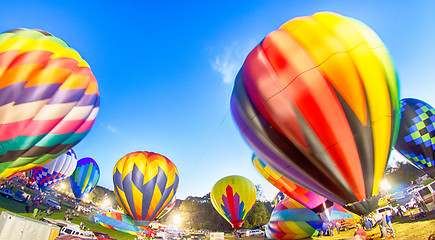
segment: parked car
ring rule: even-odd
[[[0,188],[0,194],[6,197],[7,198],[11,198],[15,195],[14,194],[10,189],[4,188]]]
[[[44,201],[45,204],[58,210],[60,210],[61,207],[59,206],[61,205],[57,204],[59,203],[49,198],[46,198]]]
[[[99,240],[117,240],[114,238],[109,237],[109,235],[107,233],[95,231],[92,231],[97,238]]]
[[[262,230],[258,229],[252,229],[254,230],[250,230],[249,233],[250,236],[260,235],[264,235],[264,232]]]
[[[376,213],[380,214],[385,213],[389,215],[390,216],[395,216],[396,214],[396,213],[395,209],[391,206],[387,205],[389,206],[382,207],[377,209],[376,212]]]
[[[78,225],[69,225],[62,227],[59,233],[59,236],[66,235],[72,235],[76,237],[82,237],[77,239],[86,239],[98,240],[95,236],[93,232],[89,231],[85,231],[81,230],[80,229]],[[62,239],[70,239],[68,238],[59,238]],[[77,238],[70,238],[72,239],[76,239]]]
[[[28,199],[29,195],[21,191],[16,191],[13,197],[14,200],[20,202],[24,203]]]

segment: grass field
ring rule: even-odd
[[[432,211],[430,215],[417,221],[413,221],[408,217],[400,218],[393,218],[393,226],[396,232],[397,239],[410,240],[426,240],[430,234],[435,233],[435,211]],[[84,223],[86,227],[91,230],[108,233],[112,237],[121,240],[132,240],[136,238],[135,236],[109,229],[93,222],[92,217],[97,213],[91,213],[89,214],[79,214],[79,216],[72,219],[71,222],[77,224]],[[24,212],[26,204],[17,202],[12,199],[6,198],[0,195],[0,211],[8,211],[30,218],[35,219],[33,216],[33,207],[29,213]],[[56,210],[53,214],[47,215],[45,212],[47,208],[45,205],[41,204],[37,208],[41,210],[41,214],[35,218],[46,217],[54,219],[64,219],[65,211],[67,210],[67,206],[63,205],[61,210]],[[348,239],[353,237],[354,228],[337,236],[328,236],[316,238],[308,238],[311,239],[321,240],[338,239]],[[380,239],[380,232],[378,227],[367,233],[375,239]],[[226,234],[225,239],[231,240],[235,238],[230,234]],[[263,237],[248,237],[247,239],[255,240],[256,239],[263,239]]]

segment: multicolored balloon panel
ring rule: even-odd
[[[109,212],[107,213],[99,214],[93,217],[93,221],[107,228],[121,232],[127,233],[133,235],[138,235],[142,230],[135,226],[134,227],[134,222],[132,218],[127,215],[117,212]]]
[[[100,176],[100,170],[98,165],[95,160],[89,157],[80,159],[77,163],[77,167],[73,173],[70,177],[71,187],[76,198],[81,200],[85,198],[96,186],[99,180]]]
[[[173,209],[176,203],[176,197],[174,196],[170,203],[157,215],[155,219],[157,220],[163,217],[164,216]]]
[[[16,173],[25,171],[50,161],[74,146],[88,134],[96,118],[99,108],[99,95],[97,82],[88,65],[80,56],[78,52],[71,48],[62,40],[46,32],[38,30],[17,29],[0,34],[0,177],[8,177]]]
[[[399,131],[399,135],[396,143],[395,148],[409,160],[431,177],[435,177],[435,161],[434,157],[435,149],[435,109],[430,105],[422,100],[411,98],[405,98],[401,100],[401,117]]]
[[[301,239],[311,237],[315,233],[317,229],[321,229],[323,222],[316,213],[306,208],[294,200],[288,197],[287,197],[277,205],[273,211],[271,217],[270,221],[267,226],[266,231],[266,236],[270,239]]]
[[[379,183],[383,176],[391,148],[394,144],[397,133],[395,126],[398,121],[398,81],[393,64],[384,45],[374,31],[357,20],[332,13],[325,12],[291,20],[267,36],[247,57],[237,76],[231,100],[231,108],[233,116],[244,138],[257,154],[286,177],[299,185],[340,204],[354,203],[367,199],[377,194]],[[365,212],[373,209],[359,209]]]
[[[247,178],[240,176],[232,175],[234,176],[228,176],[220,180],[214,185],[210,196],[212,204],[218,213],[223,217],[231,224],[233,228],[240,228],[252,209],[252,208],[256,201],[256,189],[254,184]]]
[[[41,191],[44,191],[48,189],[67,178],[69,178],[76,168],[77,164],[77,158],[75,152],[71,149],[65,153],[61,155],[55,159],[41,166],[33,168],[29,171],[30,177],[33,180],[37,183]]]
[[[261,173],[263,177],[285,194],[300,203],[304,206],[312,210],[317,213],[320,213],[325,211],[334,204],[328,200],[324,197],[310,191],[295,184],[283,176],[270,166],[264,161],[259,158],[254,154],[252,157],[252,161],[256,169]]]
[[[167,206],[175,196],[179,182],[179,177],[177,168],[169,159],[164,156],[157,153],[143,151],[130,153],[119,160],[115,166],[113,173],[114,191],[118,202],[125,212],[131,216],[135,221],[136,226],[141,225],[146,225],[157,217]]]

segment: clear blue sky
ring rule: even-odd
[[[80,53],[89,64],[98,81],[101,100],[100,112],[89,135],[74,148],[79,158],[92,156],[99,164],[102,173],[99,185],[113,189],[112,173],[115,163],[126,154],[135,151],[154,151],[166,156],[175,163],[179,171],[180,181],[177,197],[183,199],[188,196],[202,196],[208,193],[219,179],[232,174],[242,175],[261,185],[267,198],[271,200],[278,191],[257,172],[251,162],[252,151],[243,140],[231,116],[229,104],[235,76],[247,55],[267,34],[294,17],[309,15],[321,11],[332,11],[361,20],[377,32],[390,51],[400,77],[401,97],[415,97],[435,105],[434,85],[435,53],[434,35],[435,31],[435,2],[430,0],[414,1],[287,1],[253,0],[184,1],[16,1],[1,1],[0,8],[0,31],[21,28],[41,29],[63,39]]]

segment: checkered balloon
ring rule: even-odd
[[[41,190],[44,191],[48,189],[67,178],[73,173],[77,165],[77,158],[75,152],[71,149],[66,152],[53,160],[41,166],[34,168],[30,170],[30,178],[37,182],[38,185]]]
[[[430,105],[422,100],[410,98],[401,99],[401,115],[399,133],[395,148],[409,160],[431,177],[435,177],[435,162],[434,158],[435,144],[435,109]]]

